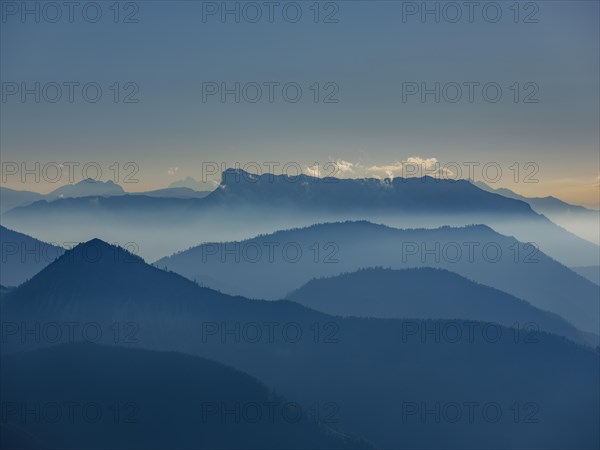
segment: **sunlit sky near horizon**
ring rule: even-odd
[[[475,164],[474,179],[530,196],[552,195],[567,201],[594,207],[600,207],[599,169],[600,165],[600,68],[599,3],[595,1],[551,1],[529,2],[537,7],[515,11],[513,2],[500,2],[502,15],[495,24],[477,9],[470,24],[465,8],[462,19],[453,24],[444,15],[438,24],[431,15],[408,14],[407,2],[369,1],[297,2],[303,15],[294,23],[277,8],[270,24],[266,9],[258,23],[249,23],[250,9],[238,24],[231,14],[225,22],[207,9],[222,2],[160,1],[133,2],[135,11],[121,2],[117,24],[111,2],[103,3],[101,19],[91,24],[75,10],[73,24],[64,18],[57,22],[24,20],[2,7],[0,73],[2,88],[0,147],[2,162],[28,163],[97,162],[103,169],[103,179],[112,179],[111,165],[117,161],[124,175],[123,166],[130,161],[139,165],[138,183],[121,183],[128,192],[158,189],[189,176],[202,180],[207,162],[223,167],[256,163],[266,172],[271,162],[276,174],[288,162],[288,171],[336,162],[335,175],[354,178],[404,175],[401,165],[409,160],[457,167]],[[9,176],[1,184],[9,188],[48,192],[69,180],[22,183],[19,176]],[[84,100],[80,87],[74,89],[74,101],[70,103],[64,83],[98,83],[103,95],[96,103]],[[33,95],[9,94],[11,87],[33,86],[38,82],[47,89],[38,104]],[[240,82],[240,102],[231,93],[222,102],[220,94],[208,95],[208,88],[231,87]],[[302,94],[296,103],[287,101],[280,87],[288,82],[301,87]],[[407,95],[408,89],[434,86],[440,82],[440,102],[433,95]],[[503,93],[496,102],[489,101],[481,90],[488,82],[501,87]],[[502,177],[493,184],[494,172],[482,173],[481,168],[490,162],[502,169]],[[54,92],[50,82],[64,86],[63,96],[55,104],[47,100]],[[264,83],[278,83],[271,103]],[[464,83],[477,83],[471,103]],[[263,88],[263,98],[252,103],[256,84]],[[464,96],[452,103],[456,85],[462,86]],[[122,23],[129,13],[138,23]]]

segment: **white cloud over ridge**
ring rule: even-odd
[[[448,168],[442,167],[438,159],[434,157],[425,158],[418,156],[412,156],[403,161],[396,161],[390,164],[380,165],[373,165],[367,166],[359,163],[355,163],[340,159],[331,161],[323,166],[316,164],[312,166],[307,166],[304,171],[305,174],[316,177],[321,177],[331,176],[339,178],[376,178],[381,179],[401,177],[406,178],[428,176],[449,179],[455,179],[455,174]]]

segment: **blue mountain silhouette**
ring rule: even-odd
[[[537,308],[558,314],[581,330],[599,334],[600,288],[530,245],[502,235],[483,225],[456,228],[418,229],[402,230],[365,222],[344,222],[315,225],[310,227],[277,232],[242,241],[204,244],[159,260],[154,264],[162,268],[166,267],[191,279],[231,294],[270,299],[282,298],[315,277],[331,276],[364,268],[380,266],[396,269],[422,267],[444,268],[476,282],[498,289],[528,302]]]
[[[528,327],[532,330],[540,329],[567,337],[577,342],[599,345],[598,336],[582,333],[559,316],[533,307],[528,303],[496,289],[475,283],[447,270],[428,268],[397,270],[378,268],[371,268],[327,278],[313,279],[286,298],[331,315],[383,318],[467,319],[488,322],[494,322],[506,326]]]
[[[327,221],[366,219],[400,227],[427,227],[483,223],[504,234],[513,235],[523,242],[534,242],[551,256],[570,266],[595,265],[599,263],[599,247],[569,232],[533,211],[527,203],[483,190],[464,180],[455,181],[430,178],[396,178],[392,180],[315,178],[304,175],[293,177],[268,174],[256,176],[243,171],[231,169],[223,172],[220,186],[204,198],[157,198],[141,195],[101,196],[63,199],[50,202],[39,201],[27,206],[12,209],[3,216],[5,223],[16,228],[34,229],[43,222],[45,228],[61,230],[73,222],[80,223],[96,235],[111,232],[111,241],[127,242],[131,235],[124,225],[138,229],[150,225],[159,232],[168,233],[176,223],[180,235],[189,236],[188,242],[198,241],[201,236],[218,236],[219,241],[232,239],[223,235],[226,225],[242,222],[256,232],[268,232],[278,229]],[[157,246],[153,236],[140,243],[141,248]],[[173,247],[162,254],[177,250]]]
[[[22,233],[12,230],[0,225],[0,246],[1,250],[0,265],[0,283],[7,286],[17,286],[34,275],[64,253],[64,248],[53,244],[44,242]]]
[[[5,407],[1,426],[0,442],[4,448],[118,449],[141,448],[164,449],[182,448],[197,449],[262,448],[281,449],[330,448],[370,448],[369,444],[338,432],[319,422],[318,418],[299,408],[297,403],[278,395],[250,376],[210,360],[171,352],[159,352],[86,343],[74,343],[2,357],[0,391]],[[40,412],[25,422],[20,412],[26,409],[35,411],[36,404]],[[296,421],[286,420],[285,414],[293,407]],[[22,445],[23,433],[38,445]],[[88,416],[81,414],[81,410],[90,405]],[[75,413],[68,417],[67,401]]]
[[[215,360],[251,375],[274,390],[308,408],[316,403],[336,404],[339,430],[348,430],[382,448],[440,448],[449,440],[462,449],[483,447],[522,448],[536,445],[546,448],[588,448],[598,446],[598,363],[597,352],[552,334],[539,332],[532,343],[511,329],[494,324],[493,342],[480,332],[491,324],[469,321],[343,318],[327,315],[289,301],[261,301],[229,296],[200,286],[176,274],[156,269],[120,248],[95,240],[74,248],[3,298],[0,308],[5,333],[2,351],[6,353],[69,342],[68,332],[56,341],[41,332],[40,338],[19,332],[20,324],[43,330],[46,325],[72,324],[76,341],[86,340],[80,330],[90,323],[104,331],[97,343],[156,350],[176,351]],[[482,419],[477,422],[421,421],[418,414],[403,422],[403,405],[434,407],[437,402],[455,402],[459,399],[482,407],[492,401],[501,407],[506,419],[493,423]],[[512,419],[512,410],[524,404],[537,421],[533,427]],[[115,339],[114,326],[133,325],[135,340]],[[466,329],[467,325],[479,331],[471,338],[466,332],[450,340],[439,330]]]

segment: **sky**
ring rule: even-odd
[[[219,168],[238,165],[251,171],[294,174],[300,171],[347,177],[407,176],[411,162],[418,165],[417,175],[437,173],[452,177],[468,177],[530,196],[554,195],[564,200],[596,208],[600,206],[600,92],[599,3],[595,1],[481,2],[472,10],[463,2],[340,1],[256,2],[150,1],[130,2],[82,2],[71,10],[61,2],[1,2],[0,61],[1,82],[0,141],[3,187],[47,192],[70,180],[64,164],[71,165],[75,182],[86,176],[119,182],[128,192],[160,188],[189,176],[201,181],[218,178]]]

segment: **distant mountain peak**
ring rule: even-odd
[[[207,191],[211,191],[215,189],[217,185],[217,180],[207,180],[199,181],[194,178],[190,176],[185,177],[187,178],[173,182],[168,185],[168,188],[185,188],[193,190],[199,192]]]
[[[80,246],[85,247],[90,246],[111,247],[116,247],[98,238],[94,238],[90,240],[89,241],[78,244],[78,248]]]
[[[98,238],[95,238],[79,244],[64,253],[56,263],[66,262],[70,264],[74,263],[79,264],[95,264],[99,263],[116,264],[124,262],[129,263],[145,263],[142,258],[132,253],[124,248],[117,245],[110,244]]]
[[[74,197],[81,197],[97,195],[101,196],[112,195],[120,195],[125,193],[122,187],[111,180],[104,181],[88,178],[73,184],[67,184],[58,188],[46,195],[46,198],[51,199]]]
[[[91,183],[107,185],[117,185],[112,180],[102,181],[103,180],[98,180],[91,178],[87,178],[77,183],[74,183],[74,185],[79,185],[85,183]]]

